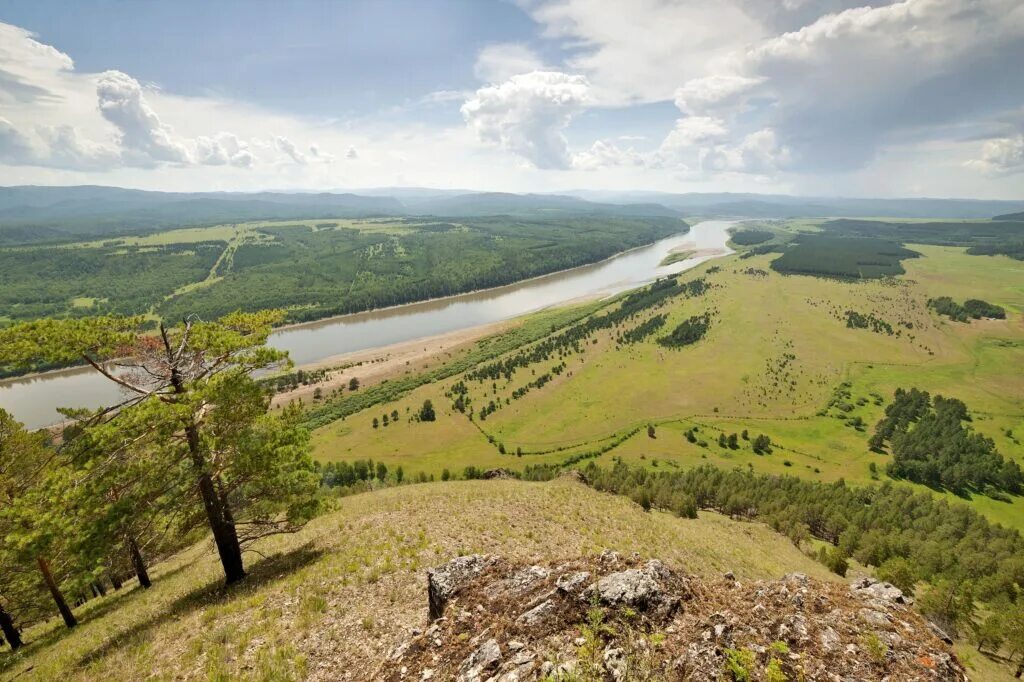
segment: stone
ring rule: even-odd
[[[610,605],[628,605],[643,609],[656,605],[662,601],[663,591],[658,580],[668,576],[668,571],[659,561],[651,560],[644,568],[632,569],[610,574],[602,578],[583,595],[588,598],[595,594],[604,603]]]
[[[502,657],[500,647],[496,640],[492,638],[485,642],[465,659],[459,668],[458,682],[480,682],[485,679],[484,675],[497,669],[501,663]]]
[[[907,604],[912,601],[904,595],[901,590],[890,583],[886,582],[881,582],[869,577],[865,577],[857,580],[852,583],[850,589],[853,594],[882,601],[886,601],[898,604]]]
[[[604,651],[602,656],[605,670],[609,673],[614,680],[621,680],[626,679],[627,673],[626,656],[621,648],[609,646]]]
[[[574,594],[580,591],[590,578],[590,573],[585,570],[561,575],[556,581],[556,588],[562,592],[568,594]]]
[[[465,584],[482,573],[494,561],[483,555],[476,554],[458,557],[441,566],[428,571],[428,596],[429,614],[431,621],[440,618],[449,599]]]
[[[548,599],[520,615],[517,619],[517,624],[528,626],[534,626],[542,622],[548,616],[557,610],[557,604],[553,601]]]

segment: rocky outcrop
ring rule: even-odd
[[[493,558],[478,554],[459,557],[442,566],[428,571],[428,602],[430,619],[434,620],[442,616],[446,603],[457,590],[481,573],[494,562]]]
[[[599,557],[546,565],[513,565],[498,558],[479,555],[461,557],[429,572],[428,603],[432,625],[400,642],[373,679],[393,680],[456,680],[460,682],[516,682],[541,679],[714,681],[735,679],[878,680],[967,680],[964,669],[945,643],[909,605],[909,600],[896,587],[867,579],[848,586],[814,580],[797,573],[775,581],[742,582],[730,573],[718,579],[701,579],[680,574],[659,562],[605,552]]]

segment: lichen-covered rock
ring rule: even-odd
[[[863,577],[852,583],[850,588],[852,592],[874,599],[891,602],[899,604],[906,604],[912,602],[903,593],[900,589],[887,582],[881,582],[869,577]]]
[[[779,580],[741,582],[726,576],[705,579],[684,576],[658,562],[607,552],[600,556],[550,564],[514,565],[492,557],[465,557],[430,572],[432,589],[451,615],[434,620],[423,632],[413,631],[371,677],[389,682],[423,679],[477,682],[535,682],[549,676],[584,674],[611,681],[630,679],[716,681],[728,677],[729,666],[740,657],[760,672],[771,666],[789,679],[966,682],[965,670],[942,638],[890,585],[861,580],[852,587],[793,574]]]
[[[490,677],[489,673],[495,671],[501,663],[502,655],[498,642],[494,639],[489,639],[465,659],[459,669],[458,682],[479,682]]]
[[[448,601],[457,591],[461,587],[484,571],[489,565],[493,563],[493,559],[483,555],[475,554],[455,558],[446,564],[428,571],[428,593],[429,615],[431,620],[441,617]]]

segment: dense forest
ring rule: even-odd
[[[242,245],[234,255],[233,267],[218,284],[181,295],[157,308],[161,315],[174,319],[185,311],[210,316],[236,309],[287,308],[291,321],[302,321],[438,297],[511,283],[527,278],[602,260],[626,249],[646,244],[686,229],[679,220],[668,218],[569,217],[548,220],[511,219],[506,217],[476,218],[456,225],[437,221],[409,233],[386,235],[343,229],[322,230],[268,229],[273,242]],[[447,224],[451,229],[437,229]]]
[[[992,440],[967,428],[965,424],[970,418],[966,405],[959,400],[940,396],[931,397],[926,391],[896,389],[893,402],[886,407],[884,418],[879,421],[869,444],[877,450],[890,442],[893,459],[887,466],[887,473],[896,478],[903,478],[936,488],[943,488],[962,494],[972,491],[1020,494],[1024,485],[1024,476],[1019,465],[1011,459],[1004,459],[996,450]]]
[[[141,248],[117,246],[89,248],[62,247],[0,250],[0,319],[23,320],[55,316],[84,316],[110,312],[130,315],[144,313],[179,287],[204,279],[226,246],[224,242],[211,241],[188,244],[174,244]]]
[[[289,321],[304,321],[487,288],[601,260],[615,254],[687,230],[687,226],[676,218],[564,215],[556,219],[475,218],[457,223],[433,218],[409,219],[390,231],[349,229],[328,221],[315,226],[289,225],[259,228],[258,237],[233,246],[221,240],[138,247],[113,241],[100,246],[23,247],[0,250],[0,322],[48,317],[78,317],[111,313],[136,314],[151,312],[172,322],[193,314],[209,320],[235,310],[287,309]]]
[[[783,254],[772,262],[771,267],[778,272],[785,274],[801,274],[846,279],[877,278],[904,274],[900,260],[917,257],[917,253],[889,240],[872,237],[840,237],[824,234],[801,234],[794,238],[789,247],[784,250]]]
[[[730,240],[735,244],[743,246],[751,246],[761,244],[774,238],[774,234],[768,231],[752,229],[742,229],[737,231],[732,234]]]
[[[929,617],[956,633],[959,628],[975,626],[976,601],[1003,604],[1020,603],[1024,574],[1024,539],[1019,532],[992,523],[965,505],[949,503],[930,494],[890,483],[874,486],[848,487],[842,479],[830,485],[789,476],[758,475],[737,469],[728,471],[707,465],[683,471],[655,472],[618,462],[610,470],[590,463],[582,471],[584,480],[595,488],[631,497],[646,509],[658,508],[691,518],[697,509],[713,510],[737,518],[754,519],[765,522],[800,545],[814,538],[830,543],[832,549],[817,554],[831,569],[844,574],[848,557],[876,569],[876,574],[912,595],[921,580],[932,586],[918,602]],[[535,479],[553,476],[551,468],[540,467],[527,473]]]
[[[985,222],[891,222],[867,220],[839,219],[825,222],[822,226],[824,232],[835,235],[877,238],[907,243],[968,247],[967,253],[974,255],[1005,255],[1024,260],[1024,221],[1014,220],[1012,216],[1005,216],[1008,220]]]

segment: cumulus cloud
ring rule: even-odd
[[[253,166],[255,159],[247,143],[230,133],[223,132],[213,137],[200,136],[196,138],[195,159],[197,163],[205,165],[228,165],[247,168]]]
[[[771,129],[763,129],[748,134],[737,144],[718,145],[704,152],[702,159],[702,168],[706,170],[764,175],[770,175],[788,166],[792,160],[790,150],[779,142],[775,131]]]
[[[743,99],[744,95],[764,79],[752,78],[731,74],[729,75],[714,75],[691,80],[675,91],[675,104],[684,113],[699,115],[721,110],[739,104]]]
[[[96,86],[99,109],[104,118],[115,126],[119,133],[119,139],[126,157],[144,164],[148,163],[165,162],[187,164],[193,160],[185,143],[176,137],[170,127],[163,123],[146,101],[139,83],[133,78],[119,71],[107,71],[99,75]]]
[[[0,163],[20,166],[24,165],[82,170],[106,170],[119,164],[119,155],[116,150],[83,138],[75,128],[65,125],[55,127],[39,125],[28,131],[22,130],[6,118],[0,117]]]
[[[977,124],[986,117],[1024,103],[1024,70],[1008,66],[1024,61],[1024,6],[1017,0],[976,0],[967,8],[957,0],[905,0],[881,6],[856,7],[825,15],[798,29],[758,41],[725,62],[728,67],[713,75],[691,79],[676,91],[676,103],[684,114],[713,114],[724,118],[734,143],[733,154],[709,156],[720,166],[733,166],[737,157],[753,159],[768,142],[768,135],[748,136],[770,128],[776,148],[786,150],[786,165],[804,172],[844,172],[859,169],[873,160],[879,149],[912,136],[918,139],[940,139],[948,126]]]
[[[349,160],[353,160],[357,159],[359,155],[357,149],[353,146],[350,145],[347,150],[345,154],[345,158]]]
[[[463,104],[461,112],[466,123],[482,141],[499,146],[518,155],[539,169],[567,169],[572,167],[572,156],[563,132],[573,118],[589,101],[589,82],[582,76],[550,71],[535,71],[514,76],[503,83],[482,88]]]
[[[488,83],[498,83],[520,74],[544,70],[544,65],[541,59],[527,46],[517,43],[502,43],[487,46],[480,51],[475,62],[474,73],[479,79]]]
[[[610,141],[597,139],[589,149],[573,155],[572,162],[573,169],[591,171],[614,166],[642,166],[645,162],[642,156],[632,148],[622,148]]]
[[[570,53],[565,65],[574,72],[583,74],[591,81],[594,101],[610,105],[670,100],[674,91],[687,80],[704,75],[708,64],[715,64],[733,51],[764,35],[763,28],[733,1],[708,2],[704,0],[535,0],[523,3],[533,19],[543,26],[545,37],[559,41]]]
[[[980,158],[971,160],[967,162],[968,167],[990,175],[1004,175],[1024,173],[1024,133],[1018,135],[987,140],[982,146]]]
[[[282,136],[277,136],[275,139],[275,145],[278,151],[288,156],[295,164],[304,165],[308,162],[306,155],[298,149],[297,145],[287,138]]]

